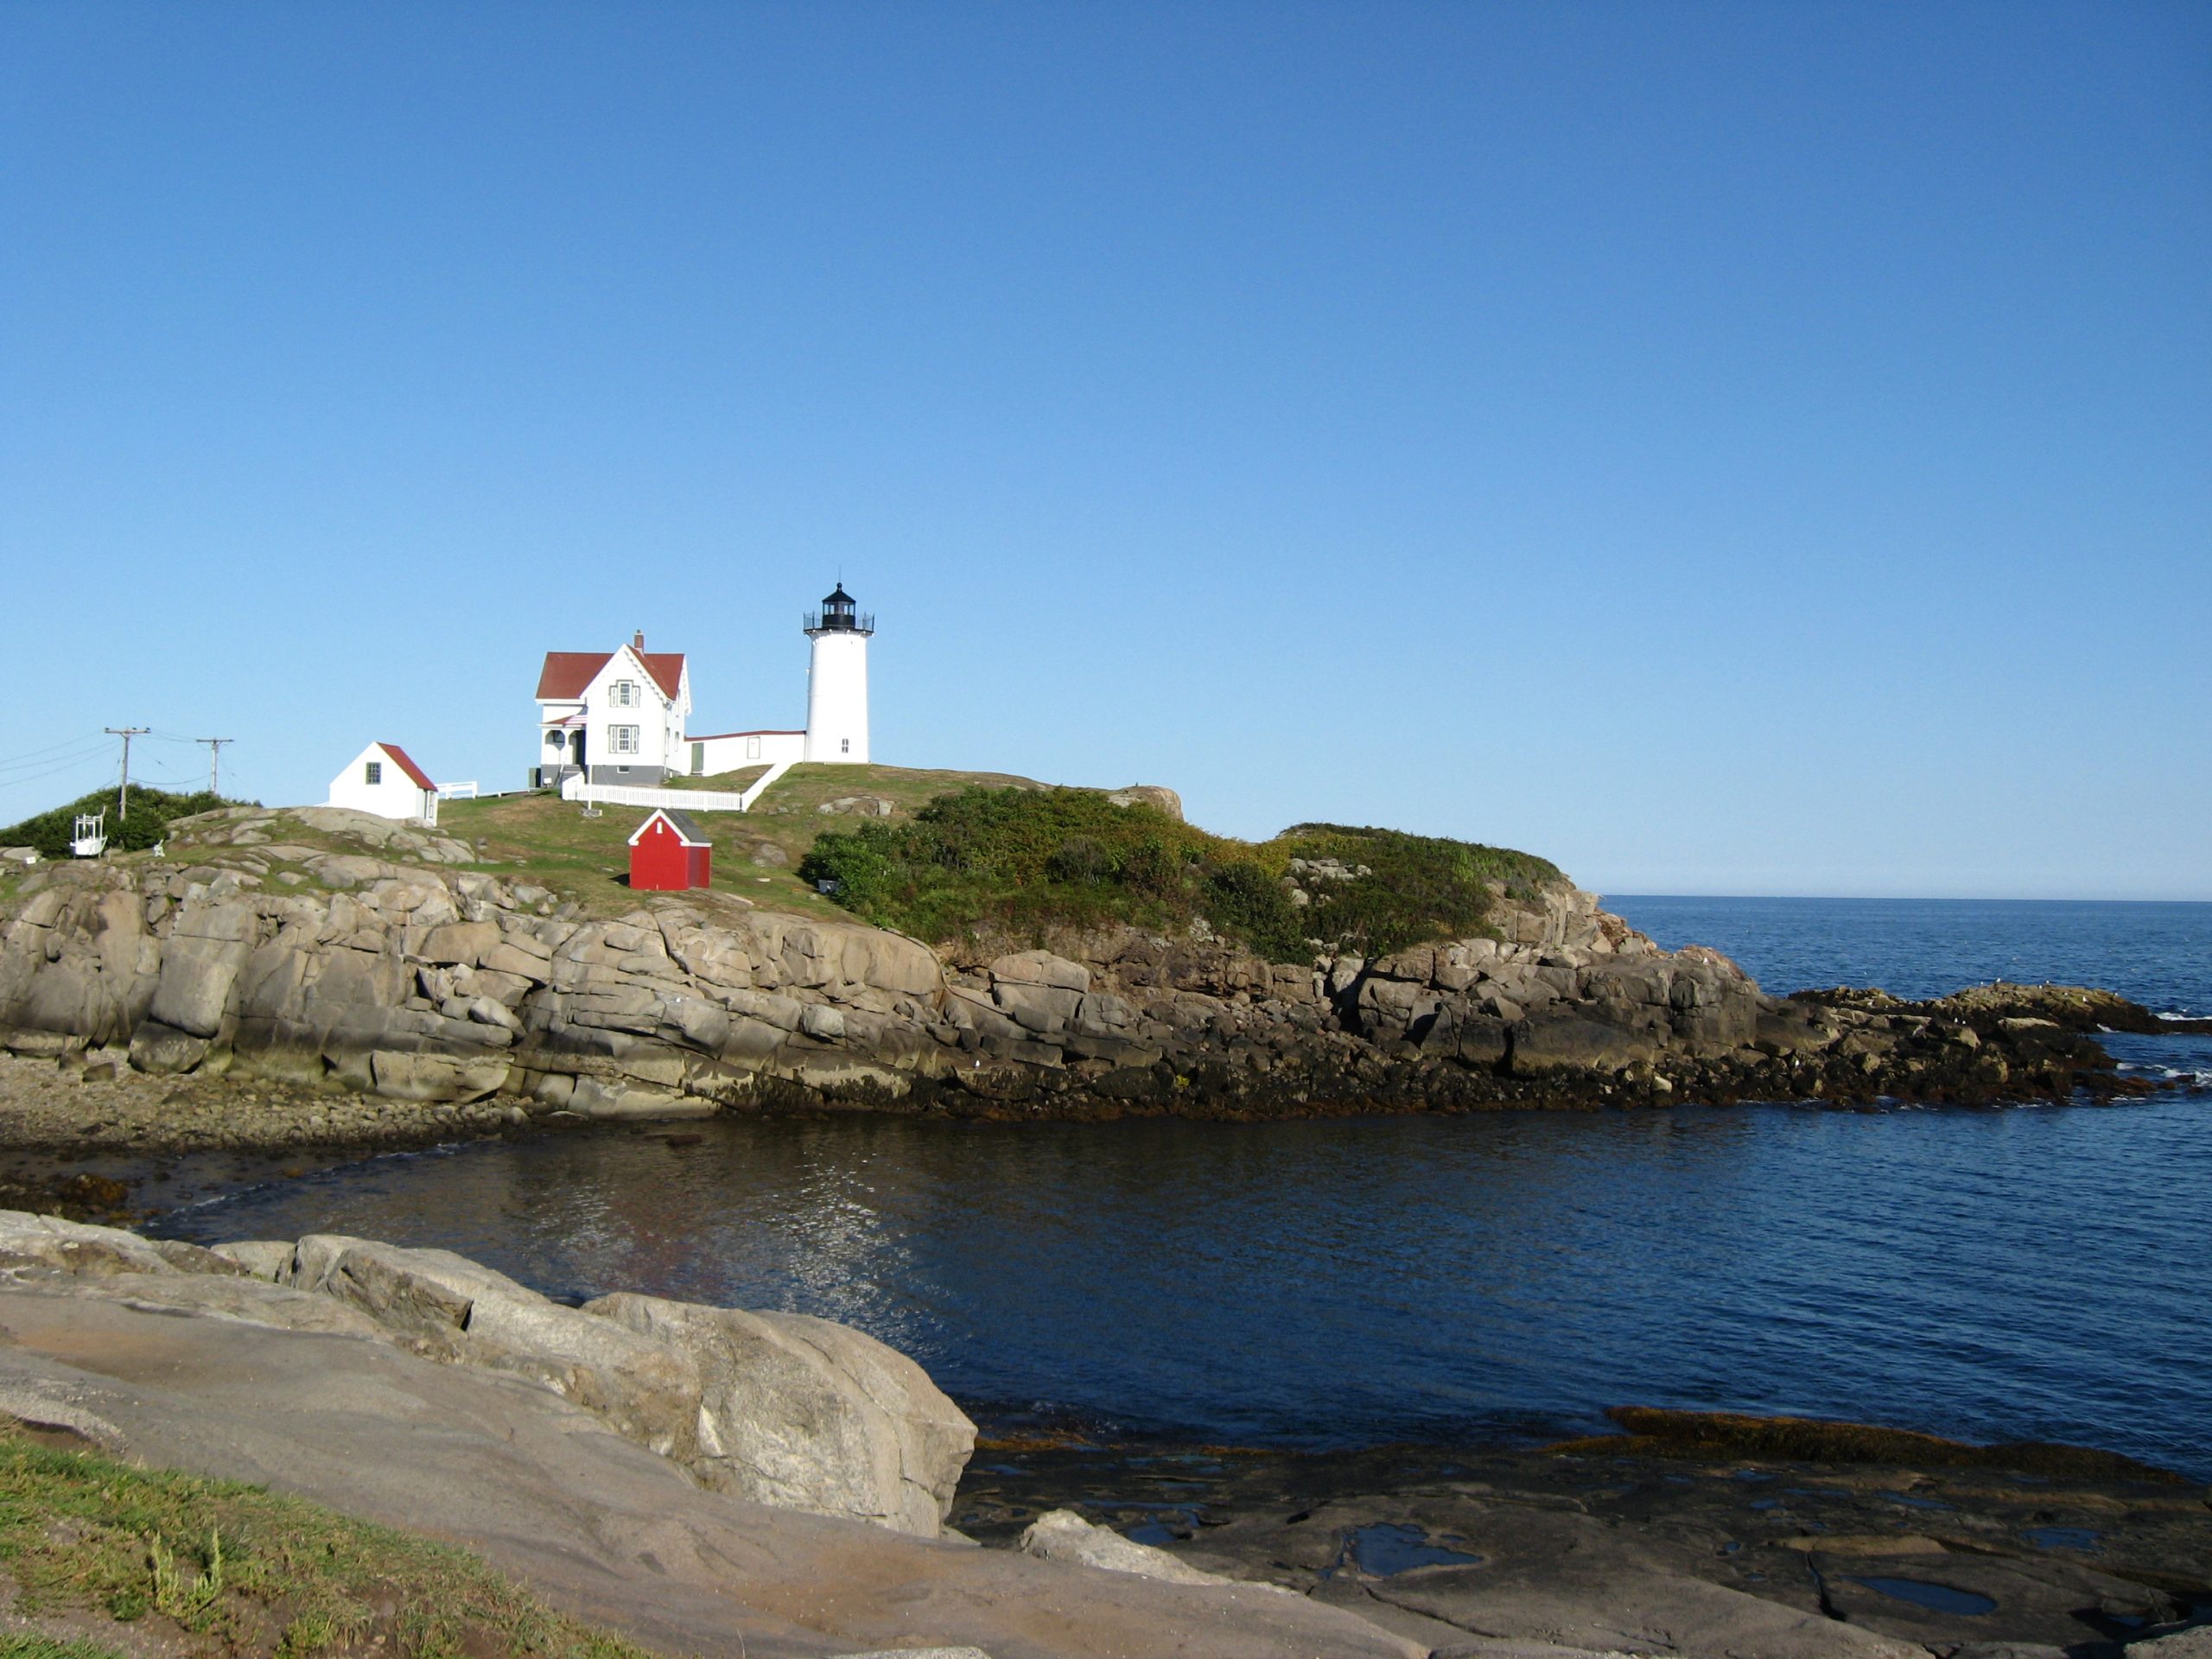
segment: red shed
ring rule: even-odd
[[[635,890],[677,891],[709,887],[711,845],[687,813],[664,809],[654,811],[628,839],[631,850],[630,886]]]

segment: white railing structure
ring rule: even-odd
[[[591,784],[577,774],[563,780],[561,798],[589,805],[607,804],[660,808],[702,812],[747,810],[746,795],[734,791],[655,789],[634,786]]]
[[[741,810],[749,810],[763,792],[774,782],[782,777],[798,761],[787,760],[772,764],[764,774],[741,793]]]
[[[437,792],[442,798],[454,800],[479,798],[479,784],[475,779],[461,782],[441,783],[436,785]]]
[[[659,789],[590,783],[582,773],[572,773],[563,780],[560,791],[563,800],[581,802],[588,807],[601,804],[649,807],[703,812],[749,810],[763,792],[798,761],[785,760],[775,763],[742,791]]]
[[[108,842],[104,826],[105,810],[103,807],[96,814],[77,814],[70,844],[73,855],[79,857],[98,857],[103,854]]]

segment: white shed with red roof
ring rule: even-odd
[[[327,805],[365,811],[384,817],[434,826],[437,821],[437,787],[428,774],[397,744],[372,742],[332,780]]]

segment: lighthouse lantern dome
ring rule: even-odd
[[[843,589],[841,581],[831,594],[824,598],[818,612],[809,613],[804,620],[804,630],[810,636],[830,633],[850,632],[868,635],[874,632],[873,613],[857,613],[855,601]]]

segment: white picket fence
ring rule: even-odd
[[[572,773],[562,779],[561,798],[589,805],[609,804],[704,812],[749,810],[762,793],[798,762],[787,760],[771,765],[764,773],[742,791],[660,789],[589,783],[582,772]]]
[[[749,804],[744,792],[666,789],[591,784],[575,775],[563,780],[561,791],[563,799],[580,802],[586,805],[615,805],[666,809],[696,812],[745,811]]]

